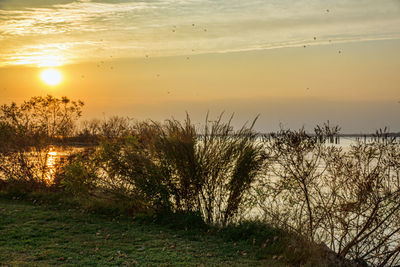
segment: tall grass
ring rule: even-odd
[[[226,225],[237,216],[238,209],[243,204],[243,197],[248,191],[251,185],[264,166],[266,155],[262,144],[257,141],[257,135],[252,129],[256,120],[248,127],[244,126],[238,131],[234,131],[230,123],[232,118],[225,123],[221,121],[222,115],[217,120],[209,122],[207,119],[205,125],[201,133],[201,138],[197,150],[201,168],[201,172],[203,183],[199,196],[199,203],[201,211],[206,222],[224,226]]]

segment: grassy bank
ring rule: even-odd
[[[30,198],[22,199],[12,199],[0,197],[0,266],[47,266],[63,265],[68,266],[97,266],[101,265],[114,266],[122,265],[131,266],[135,265],[142,266],[204,266],[285,266],[285,260],[282,253],[285,245],[283,239],[271,230],[269,244],[250,236],[243,238],[244,229],[226,229],[224,233],[189,221],[185,223],[180,220],[173,224],[172,217],[163,221],[157,218],[143,217],[118,216],[111,213],[90,212],[74,206],[73,202],[66,203],[64,199],[57,202]]]

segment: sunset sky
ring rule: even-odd
[[[197,123],[203,121],[208,110],[213,117],[224,111],[228,114],[235,113],[234,123],[238,126],[260,114],[256,128],[261,131],[277,130],[280,125],[291,128],[310,127],[327,120],[340,125],[345,133],[371,132],[388,125],[391,131],[400,131],[400,0],[270,0],[159,0],[139,1],[117,0],[0,0],[0,104],[23,101],[33,96],[49,94],[83,100],[85,104],[84,113],[85,118],[119,115],[142,119],[162,120],[173,117],[180,119],[188,112]],[[52,84],[43,80],[43,71],[48,69],[60,74],[60,82]]]

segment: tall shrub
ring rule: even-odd
[[[184,122],[169,120],[163,123],[149,122],[139,122],[133,126],[129,136],[122,139],[114,139],[103,142],[97,154],[97,160],[99,164],[99,173],[107,173],[101,179],[101,187],[112,195],[121,197],[125,196],[141,203],[141,207],[156,211],[163,210],[174,212],[200,212],[207,223],[225,226],[234,219],[243,203],[243,198],[247,193],[256,176],[261,172],[264,165],[266,156],[262,143],[258,141],[256,133],[252,131],[253,124],[249,127],[244,127],[238,131],[234,131],[229,121],[225,123],[221,121],[222,117],[213,122],[207,122],[202,132],[198,132],[188,116]]]
[[[307,237],[312,241],[323,244],[340,257],[377,266],[398,264],[400,252],[400,227],[399,223],[400,213],[400,183],[399,169],[400,145],[395,139],[391,139],[381,133],[376,136],[375,141],[370,143],[356,142],[346,149],[325,143],[337,129],[329,130],[330,127],[317,127],[314,134],[308,134],[303,130],[297,131],[283,130],[266,140],[267,147],[272,156],[268,175],[256,185],[256,198],[267,222]]]
[[[199,206],[206,222],[222,226],[226,225],[234,219],[240,207],[243,203],[243,198],[248,192],[251,185],[264,166],[266,155],[262,142],[257,140],[257,133],[252,130],[256,120],[248,127],[244,126],[236,132],[231,125],[231,119],[226,122],[222,122],[222,114],[217,120],[209,122],[207,118],[204,128],[200,133],[201,139],[197,148],[197,153],[201,168],[201,173],[203,184],[199,196]]]
[[[12,103],[9,105],[5,104],[0,107],[1,143],[0,156],[0,177],[9,183],[20,184],[22,190],[32,190],[37,187],[46,187],[48,184],[48,172],[47,167],[48,153],[52,144],[61,138],[70,136],[74,127],[74,123],[81,115],[81,109],[84,103],[80,101],[72,101],[65,97],[57,98],[50,96],[45,97],[33,97],[19,105]]]

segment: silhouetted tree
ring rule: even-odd
[[[67,97],[57,98],[49,95],[45,97],[33,97],[19,105],[14,102],[8,105],[7,104],[0,106],[0,139],[1,143],[0,158],[0,177],[12,182],[23,183],[21,182],[30,183],[25,189],[33,189],[34,185],[45,185],[47,178],[47,166],[48,152],[55,138],[70,136],[73,132],[75,124],[75,120],[81,116],[81,109],[84,103],[80,101],[71,101]]]

